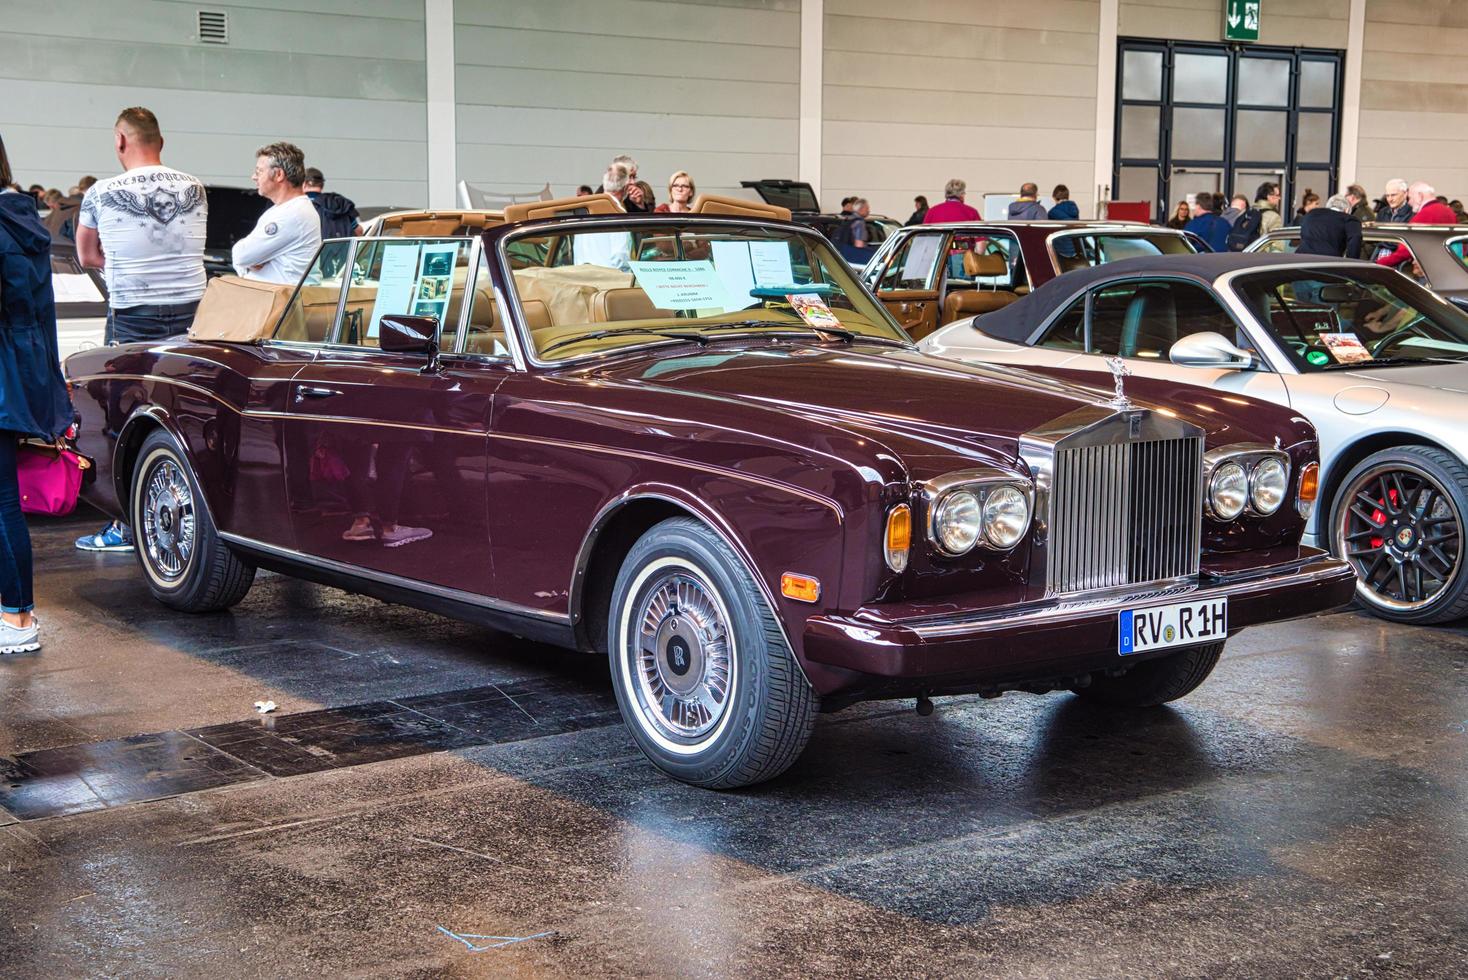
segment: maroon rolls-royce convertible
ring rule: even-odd
[[[87,499],[134,525],[141,569],[155,597],[178,610],[218,610],[241,600],[259,566],[610,657],[612,681],[630,731],[652,762],[677,779],[713,788],[746,785],[780,774],[802,752],[818,713],[867,699],[979,692],[1066,690],[1115,705],[1150,706],[1186,695],[1211,672],[1227,637],[1243,627],[1335,607],[1353,595],[1351,568],[1299,542],[1315,493],[1316,445],[1310,424],[1287,410],[1220,392],[1129,380],[1121,393],[1012,369],[962,365],[922,354],[819,234],[789,222],[740,216],[734,203],[683,216],[576,215],[541,204],[471,228],[438,217],[436,237],[397,234],[327,243],[268,338],[252,343],[193,340],[82,351],[65,365],[82,418],[79,444],[99,465]]]

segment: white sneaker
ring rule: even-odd
[[[31,625],[23,628],[14,626],[0,619],[0,655],[14,653],[32,652],[40,649],[39,632],[39,623],[33,616]]]
[[[413,542],[426,539],[432,536],[433,532],[429,529],[404,526],[396,526],[392,531],[384,531],[381,536],[381,542],[386,547],[395,548]]]

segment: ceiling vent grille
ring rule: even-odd
[[[211,44],[228,44],[228,17],[227,12],[198,10],[197,14],[198,36],[200,42]]]

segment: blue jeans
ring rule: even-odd
[[[17,477],[17,456],[18,434],[0,430],[0,609],[7,613],[28,612],[34,608],[32,579],[33,573],[31,540],[21,508]]]
[[[190,303],[170,305],[143,305],[120,309],[108,309],[105,343],[124,343],[157,341],[186,333],[193,321],[198,305],[198,300]]]

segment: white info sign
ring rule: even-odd
[[[731,304],[721,278],[709,260],[689,260],[685,261],[660,261],[652,262],[634,261],[630,263],[639,287],[647,294],[657,308],[668,310],[686,309],[741,308],[736,304]]]

